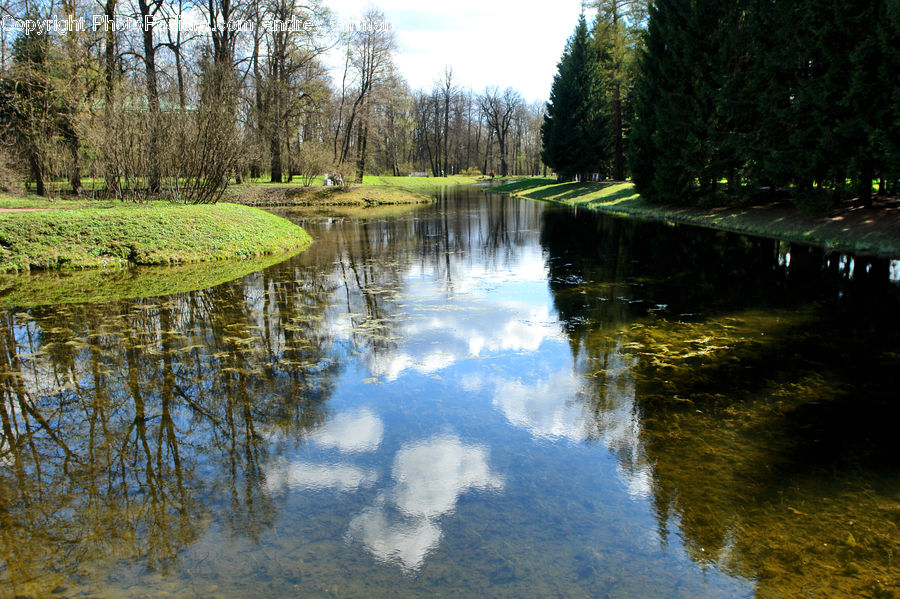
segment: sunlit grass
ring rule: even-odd
[[[286,220],[261,210],[230,204],[187,206],[161,202],[141,203],[113,207],[5,213],[0,214],[0,272],[25,271],[34,269],[81,268],[112,266],[191,263],[233,258],[245,258],[283,252],[307,246],[311,239],[301,228]]]
[[[454,175],[446,177],[419,177],[397,176],[366,175],[363,180],[364,185],[385,186],[391,186],[400,188],[413,189],[427,187],[431,188],[449,185],[461,185],[474,184],[480,180],[476,177],[460,175]]]

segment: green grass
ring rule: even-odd
[[[251,206],[367,206],[387,204],[416,204],[430,201],[432,196],[419,190],[413,191],[392,186],[362,185],[349,185],[340,187],[330,186],[314,186],[306,187],[274,184],[270,186],[257,185],[232,187],[227,191],[226,200],[236,203]]]
[[[867,217],[848,217],[834,214],[819,218],[806,216],[791,206],[783,204],[774,205],[706,208],[671,206],[652,203],[641,197],[630,182],[555,183],[551,178],[531,178],[493,188],[489,191],[505,192],[518,197],[587,208],[601,212],[653,220],[686,224],[821,246],[834,250],[873,254],[891,257],[900,256],[900,225],[878,220],[877,215]]]
[[[414,204],[431,201],[437,191],[446,186],[466,185],[476,183],[478,178],[459,175],[441,178],[380,176],[366,175],[362,184],[348,183],[342,187],[315,185],[305,187],[298,183],[252,183],[229,187],[226,193],[226,200],[250,206],[307,206],[352,205],[367,206],[387,204]]]
[[[0,272],[59,269],[195,263],[234,258],[244,258],[285,252],[308,246],[311,241],[305,231],[287,220],[261,210],[230,204],[192,206],[176,205],[164,202],[150,202],[143,204],[121,204],[111,207],[105,205],[36,212],[0,213]],[[56,208],[50,202],[45,207]]]
[[[26,195],[22,196],[10,195],[0,195],[0,209],[18,209],[22,208],[29,209],[37,208],[42,209],[65,209],[88,208],[105,208],[118,207],[123,205],[122,201],[107,200],[73,199],[68,196],[57,198],[45,198],[34,195]]]
[[[565,183],[556,183],[554,178],[543,177],[525,179],[491,188],[491,191],[504,192],[530,199],[549,201],[576,205],[589,204],[608,206],[614,205],[624,201],[635,200],[639,198],[631,183],[588,182],[584,183],[573,182]]]
[[[363,185],[384,186],[393,187],[402,189],[413,190],[428,188],[429,189],[438,188],[444,186],[475,184],[479,178],[461,175],[454,175],[446,177],[418,177],[396,176],[386,176],[366,175],[363,179]]]

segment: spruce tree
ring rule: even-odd
[[[650,7],[645,50],[640,60],[641,75],[635,87],[635,114],[629,146],[629,163],[635,185],[641,194],[654,201],[683,202],[693,196],[700,144],[692,127],[697,110],[694,91],[694,69],[689,52],[692,41],[687,29],[691,14],[691,0],[659,0]]]
[[[591,41],[585,20],[582,14],[560,62],[557,74],[554,78],[545,118],[541,129],[543,146],[542,159],[564,179],[570,179],[577,176],[584,179],[596,172],[606,175],[609,163],[609,132],[603,110],[604,95],[600,84],[599,61],[596,47]]]
[[[645,21],[648,8],[648,0],[594,0],[593,5],[598,10],[592,33],[600,61],[601,82],[605,96],[604,107],[609,128],[612,159],[612,179],[624,180],[626,175],[625,152],[625,140],[630,123],[632,92],[637,72],[635,63],[638,50],[642,43],[642,26]]]

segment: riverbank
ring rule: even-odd
[[[5,198],[0,204],[4,208],[47,208],[51,210],[0,212],[0,272],[180,264],[184,264],[269,255],[302,250],[311,243],[311,238],[303,229],[285,219],[255,208],[224,203],[212,205],[178,205],[165,202],[148,202],[143,204],[57,200],[52,202],[31,198]]]
[[[370,206],[426,203],[432,201],[436,192],[442,187],[471,184],[477,181],[475,177],[456,176],[435,178],[429,177],[370,176],[366,175],[362,184],[353,183],[342,186],[324,186],[320,183],[305,188],[298,183],[253,183],[231,186],[226,192],[227,201],[250,206],[264,207],[285,206]]]
[[[600,212],[652,220],[685,224],[820,246],[830,250],[900,258],[900,200],[876,201],[873,207],[843,206],[819,217],[804,215],[790,202],[780,201],[757,205],[711,208],[707,209],[662,205],[649,202],[638,194],[631,183],[601,182],[577,183],[557,183],[551,178],[531,178],[492,188],[491,191],[503,192],[518,197],[586,208]]]

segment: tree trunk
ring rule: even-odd
[[[175,52],[175,58],[179,103],[179,107],[184,110],[186,103],[186,99],[183,74],[183,67],[181,55],[180,38],[180,32],[177,39],[179,39],[178,46]]]
[[[105,15],[107,19],[107,28],[105,32],[105,57],[106,97],[107,109],[111,109],[110,103],[112,98],[112,93],[114,85],[116,72],[115,33],[112,26],[112,22],[115,18],[116,4],[116,0],[107,0],[105,7]]]
[[[865,207],[871,207],[872,203],[872,181],[874,177],[874,169],[870,162],[866,161],[861,170],[860,177],[858,184],[858,194],[861,205]]]
[[[614,154],[613,179],[617,181],[624,181],[625,177],[624,166],[624,146],[622,130],[622,108],[620,84],[617,80],[613,88],[613,116],[614,138]]]
[[[363,183],[365,168],[367,144],[368,125],[365,121],[360,123],[359,132],[357,142],[357,183]]]
[[[142,28],[146,82],[149,115],[148,176],[148,189],[151,194],[159,193],[161,186],[160,159],[160,119],[161,113],[155,59],[155,48],[153,36],[153,26]],[[139,0],[140,13],[142,17],[150,17],[154,16],[145,0]]]
[[[32,154],[29,159],[33,178],[34,178],[36,185],[36,192],[38,196],[46,196],[46,190],[42,170],[40,167],[38,157],[34,154]]]
[[[73,194],[77,196],[81,194],[82,186],[80,164],[80,141],[76,133],[74,134],[69,145],[73,163],[70,178],[70,183]]]
[[[281,146],[280,136],[277,127],[273,125],[273,129],[270,140],[270,151],[271,155],[270,172],[270,181],[273,183],[282,183],[282,169]]]
[[[443,167],[445,172],[442,172],[442,175],[449,174],[449,104],[450,98],[449,93],[445,96],[444,109],[444,119],[443,146],[444,154]]]

